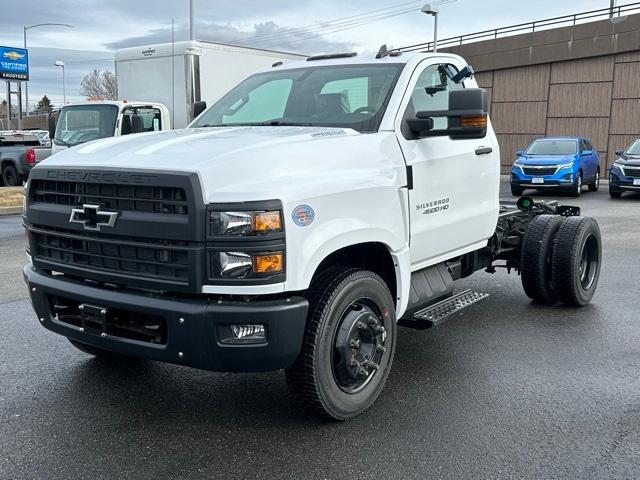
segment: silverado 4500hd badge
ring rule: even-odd
[[[416,205],[416,211],[422,211],[421,214],[427,215],[442,212],[448,210],[450,205],[450,201],[449,197],[445,197],[437,200],[420,203]]]

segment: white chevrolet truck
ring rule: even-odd
[[[214,371],[248,372],[284,369],[289,389],[303,404],[328,417],[347,420],[371,406],[386,382],[395,352],[397,327],[429,328],[486,296],[480,292],[455,290],[457,281],[478,271],[505,267],[521,274],[525,293],[538,302],[583,306],[591,300],[598,281],[601,257],[600,231],[595,220],[580,216],[579,208],[521,198],[516,205],[499,203],[500,162],[498,144],[487,114],[486,91],[477,88],[472,69],[458,55],[442,54],[399,54],[382,48],[376,56],[330,55],[281,64],[252,75],[203,112],[184,130],[147,133],[95,141],[59,153],[32,170],[27,188],[24,218],[31,262],[23,269],[35,312],[43,327],[66,337],[80,350],[101,357],[141,357]]]

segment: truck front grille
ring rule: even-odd
[[[534,168],[524,166],[523,170],[526,175],[537,176],[541,176],[552,175],[556,173],[557,167],[553,166],[541,168]]]
[[[124,274],[144,278],[169,281],[179,284],[189,285],[190,249],[189,242],[152,239],[125,239],[118,237],[71,231],[36,226],[32,230],[32,255],[39,259],[60,264],[114,274]]]
[[[188,215],[188,205],[185,190],[178,187],[92,183],[52,180],[33,179],[31,187],[32,201],[50,204],[72,206],[81,206],[85,204],[100,205],[107,209],[122,211],[132,211],[184,215]]]

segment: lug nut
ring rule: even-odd
[[[355,340],[355,339],[350,341],[349,345],[351,348],[358,349],[360,348],[360,340]]]
[[[382,326],[378,326],[375,330],[376,333],[382,334],[386,332],[385,328]]]
[[[379,345],[376,347],[376,351],[380,352],[384,352],[383,353],[387,350],[386,349],[383,345]]]
[[[359,321],[356,323],[356,327],[361,330],[363,330],[367,328],[367,327],[363,322]]]

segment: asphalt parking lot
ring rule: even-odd
[[[582,205],[584,214],[596,217],[602,229],[604,262],[599,289],[591,305],[583,309],[538,306],[527,300],[516,275],[477,273],[463,285],[492,295],[488,299],[431,331],[400,330],[395,363],[385,390],[372,409],[351,422],[339,423],[322,422],[299,409],[289,398],[282,373],[252,374],[219,374],[143,361],[107,364],[80,353],[63,338],[40,328],[31,309],[20,273],[25,260],[21,225],[18,217],[0,217],[0,479],[146,479],[255,478],[366,479],[419,478],[465,479],[557,478],[640,479],[640,326],[638,289],[640,265],[640,194],[611,201],[605,189],[565,203]]]

